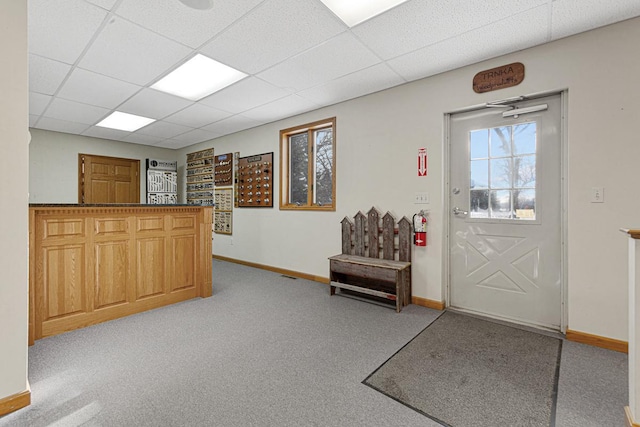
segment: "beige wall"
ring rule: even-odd
[[[146,198],[145,163],[147,158],[175,161],[177,154],[175,150],[132,144],[116,141],[107,141],[102,139],[36,129],[31,129],[32,140],[29,149],[29,203],[78,203],[78,153],[134,159],[139,159],[141,176],[140,183],[140,192],[141,202],[145,202]]]
[[[336,213],[292,212],[275,209],[236,209],[234,213],[233,236],[216,235],[213,252],[225,256],[327,277],[328,273],[327,257],[340,252],[340,219],[373,206],[409,217],[421,207],[412,203],[414,192],[427,191],[430,196],[429,246],[413,250],[413,292],[415,296],[436,300],[445,300],[447,279],[443,276],[445,233],[443,184],[447,168],[443,165],[445,114],[493,100],[542,92],[568,90],[568,272],[568,325],[570,329],[622,340],[627,340],[627,241],[617,228],[640,226],[640,202],[636,162],[640,155],[640,146],[635,128],[640,118],[640,93],[637,82],[640,71],[640,54],[632,41],[640,40],[640,22],[638,18],[421,80],[371,95],[180,150],[177,161],[184,167],[185,153],[214,146],[217,154],[239,151],[242,156],[272,151],[278,156],[278,130],[333,116],[337,116],[337,209]],[[526,64],[526,78],[520,86],[480,95],[472,92],[471,79],[479,71],[515,61]],[[429,177],[416,177],[416,155],[420,147],[426,147],[429,155]],[[605,204],[590,204],[590,189],[595,186],[605,186]],[[277,206],[278,194],[275,188],[274,201]]]
[[[28,272],[27,268],[28,250],[28,82],[27,55],[27,3],[20,1],[2,1],[0,5],[0,49],[2,53],[0,67],[0,160],[0,269],[2,273],[0,281],[0,400],[27,390]]]

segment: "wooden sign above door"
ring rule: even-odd
[[[525,72],[524,64],[517,62],[482,71],[476,74],[473,79],[473,90],[477,93],[482,93],[510,87],[518,85],[524,80]]]

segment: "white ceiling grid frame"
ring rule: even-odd
[[[631,2],[627,0],[554,0],[552,4],[552,29],[551,31],[553,39],[561,38],[573,34],[589,30],[625,19],[632,16],[640,15],[640,1]]]
[[[122,141],[132,143],[146,145],[153,145],[164,140],[163,138],[159,138],[155,136],[153,136],[137,133],[139,132],[134,132],[121,139]]]
[[[48,95],[54,95],[57,91],[71,69],[70,65],[37,55],[29,54],[29,91],[36,92]]]
[[[39,117],[38,128],[41,129],[74,134],[81,134],[91,126],[85,124],[52,118],[46,117]]]
[[[128,136],[130,132],[109,128],[100,127],[96,126],[93,126],[83,132],[82,135],[105,139],[116,140],[121,140]]]
[[[193,128],[171,123],[161,121],[157,121],[137,130],[137,133],[151,136],[155,136],[159,138],[171,138],[176,136],[187,132],[194,129]]]
[[[258,7],[217,36],[201,49],[202,53],[218,61],[249,74],[256,74],[296,54],[308,49],[345,31],[347,27],[318,0],[266,0]]]
[[[190,8],[177,0],[124,0],[116,10],[116,14],[152,31],[156,32],[192,48],[196,49],[261,3],[264,0],[251,0],[215,1],[211,10],[198,10]]]
[[[111,10],[115,4],[116,4],[117,0],[86,0],[86,1],[102,8],[106,10]]]
[[[329,105],[333,104],[383,90],[395,86],[405,83],[405,80],[395,72],[387,65],[383,63],[348,75],[340,78],[298,93],[298,95],[317,103],[321,105]]]
[[[445,2],[430,0],[426,2],[422,0],[411,0],[396,7],[388,12],[373,18],[351,29],[365,44],[382,58],[386,60],[396,57],[469,31],[485,25],[489,22],[494,22],[549,2],[549,0],[489,0],[485,1],[449,0]],[[394,31],[384,31],[387,27]]]
[[[320,106],[311,101],[294,94],[270,103],[244,112],[243,115],[252,119],[260,121],[269,122],[289,117],[321,107]]]
[[[43,116],[63,120],[68,120],[69,117],[73,117],[75,122],[90,125],[97,123],[109,114],[111,110],[100,107],[93,106],[59,98],[54,98]]]
[[[200,104],[195,104],[165,118],[164,121],[191,127],[194,128],[199,128],[204,126],[231,116],[233,114]]]
[[[29,109],[31,114],[37,115],[41,115],[45,110],[52,98],[51,96],[42,94],[35,92],[29,92]]]
[[[29,30],[28,32],[30,53],[36,54],[50,58],[69,64],[75,63],[108,14],[106,11],[98,7],[83,1],[73,0],[28,0],[28,7]],[[60,27],[59,22],[64,22],[66,26]],[[38,13],[34,13],[37,8]]]
[[[151,118],[158,120],[175,113],[189,106],[194,104],[194,102],[169,94],[152,89],[144,88],[139,92],[118,107],[119,111],[125,112]]]
[[[172,40],[166,38],[118,17],[113,17],[98,36],[77,66],[121,80],[143,86],[147,85],[165,74],[168,69],[173,69],[177,64],[182,63],[187,56],[191,55],[192,50]]]
[[[174,141],[176,141],[190,145],[213,139],[222,135],[202,129],[195,129],[186,133],[170,138]]]
[[[289,91],[277,87],[255,77],[248,77],[236,83],[199,101],[202,104],[233,113],[239,113],[285,97],[291,94]]]
[[[64,85],[56,95],[62,98],[111,109],[115,108],[142,88],[139,86],[76,67],[71,73]]]
[[[290,87],[295,91],[303,90],[352,73],[359,70],[378,64],[382,61],[349,32],[344,32],[331,39],[296,56],[286,60],[257,75],[266,81],[280,87]]]
[[[264,124],[265,122],[252,119],[239,115],[235,115],[233,116],[203,127],[202,129],[207,130],[224,135],[229,134]]]
[[[549,18],[548,5],[542,5],[483,27],[475,29],[461,35],[409,53],[388,61],[389,66],[408,81],[410,81],[462,67],[486,59],[499,56],[507,53],[525,49],[534,45],[544,43],[548,39]],[[464,56],[459,55],[461,51],[465,52]],[[505,41],[505,34],[510,36]]]

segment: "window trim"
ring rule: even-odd
[[[336,117],[325,119],[281,130],[280,133],[280,169],[279,206],[280,210],[332,211],[336,211]],[[329,205],[318,205],[314,204],[313,200],[315,192],[315,161],[309,162],[308,166],[311,191],[308,192],[306,205],[296,205],[289,202],[290,170],[289,171],[290,157],[288,139],[291,135],[307,132],[309,135],[307,139],[310,148],[309,153],[313,152],[315,160],[315,150],[311,150],[316,145],[313,136],[313,131],[330,127],[332,130],[332,203]]]

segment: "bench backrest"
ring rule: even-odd
[[[359,211],[355,216],[353,222],[346,216],[342,221],[342,253],[344,254],[375,258],[387,259],[407,262],[411,262],[411,221],[404,216],[396,225],[394,216],[388,212],[381,218],[378,211],[373,206],[366,215]]]

